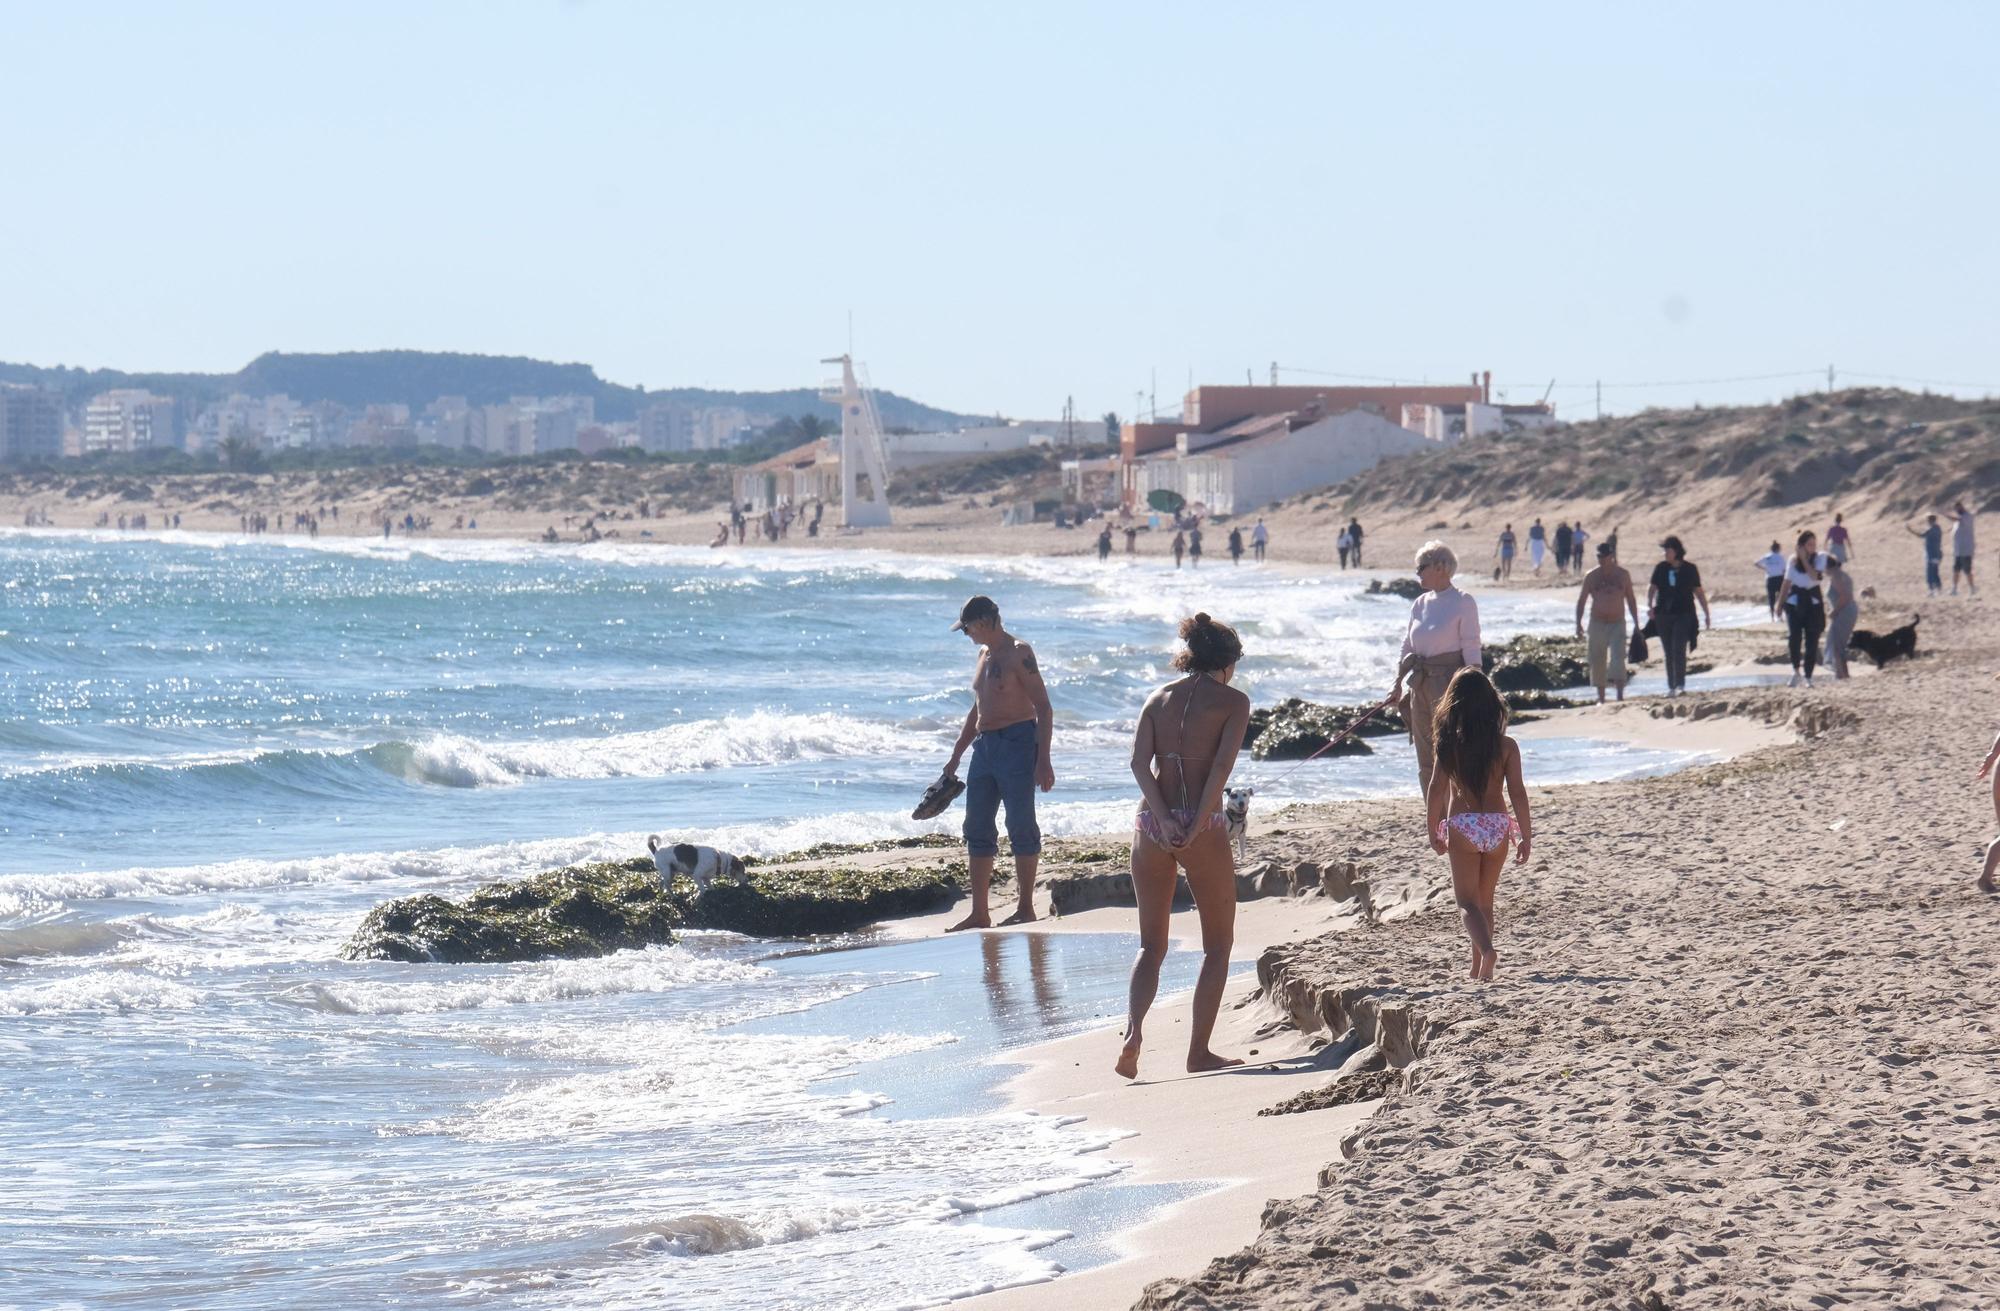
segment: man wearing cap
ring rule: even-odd
[[[979,647],[972,687],[974,699],[945,771],[952,776],[969,745],[973,753],[966,780],[964,833],[969,859],[973,910],[951,930],[991,927],[989,886],[998,851],[997,815],[1003,805],[1018,887],[1018,908],[1002,924],[1019,924],[1035,920],[1033,895],[1042,837],[1035,817],[1034,789],[1052,790],[1055,779],[1051,761],[1052,708],[1033,650],[1004,631],[996,602],[982,594],[967,600],[952,631],[962,631]]]
[[[1597,546],[1597,565],[1584,576],[1576,605],[1576,634],[1585,636],[1584,608],[1587,602],[1591,610],[1588,627],[1588,666],[1599,704],[1605,701],[1607,685],[1615,687],[1617,700],[1622,701],[1628,677],[1626,665],[1627,633],[1626,616],[1629,611],[1634,629],[1639,625],[1634,583],[1628,571],[1618,564],[1610,541]]]

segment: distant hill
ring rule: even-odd
[[[758,413],[838,419],[838,406],[820,400],[815,388],[746,392],[687,388],[653,391],[607,382],[586,364],[561,364],[528,358],[413,351],[374,351],[328,354],[265,353],[234,374],[151,373],[0,363],[0,381],[38,385],[60,391],[70,406],[80,405],[99,392],[116,388],[143,388],[197,407],[236,393],[256,396],[283,393],[300,402],[328,401],[355,408],[372,403],[401,403],[417,410],[443,395],[463,396],[475,404],[497,403],[514,396],[588,395],[594,399],[597,417],[608,422],[634,418],[642,407],[660,400],[707,406],[737,406]],[[875,393],[879,414],[885,426],[932,430],[991,420],[936,408],[885,390]]]
[[[1772,406],[1655,410],[1534,432],[1482,437],[1384,463],[1312,499],[1329,497],[1356,513],[1368,507],[1451,510],[1526,504],[1558,506],[1572,499],[1587,499],[1636,516],[1670,501],[1719,515],[1834,498],[1851,510],[1898,517],[1929,511],[1962,499],[1977,512],[2000,511],[2000,399],[1968,400],[1889,389],[1863,388],[1797,398]]]

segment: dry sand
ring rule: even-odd
[[[2000,718],[2000,628],[1990,604],[1923,598],[1919,547],[1896,524],[1851,512],[1866,627],[1889,628],[1921,609],[1924,657],[1836,687],[1723,692],[1558,714],[1521,730],[1689,745],[1738,758],[1656,780],[1533,790],[1538,855],[1500,885],[1498,983],[1464,983],[1465,939],[1413,800],[1352,803],[1265,816],[1254,858],[1361,866],[1375,916],[1313,897],[1246,904],[1238,948],[1261,948],[1259,997],[1231,990],[1224,1038],[1271,1059],[1271,1070],[1171,1079],[1185,998],[1163,999],[1150,1031],[1147,1082],[1124,1086],[1104,1069],[1114,1035],[1090,1034],[1041,1050],[1011,1092],[1026,1104],[1141,1130],[1119,1150],[1140,1178],[1210,1179],[1218,1185],[1120,1238],[1127,1260],[981,1303],[1081,1308],[1130,1304],[1154,1308],[1467,1306],[1610,1307],[2000,1306],[1999,903],[1972,890],[1982,846],[1996,830],[1990,794],[1970,777]],[[1643,583],[1658,534],[1680,531],[1716,596],[1762,596],[1753,560],[1773,538],[1830,522],[1831,505],[1810,504],[1718,524],[1672,508],[1623,528],[1624,559]],[[1092,531],[998,526],[995,511],[954,506],[900,512],[897,529],[729,551],[858,546],[928,553],[1078,555],[1090,551]],[[1399,569],[1426,536],[1454,541],[1469,572],[1483,572],[1499,522],[1581,516],[1601,540],[1600,506],[1366,515],[1369,566]],[[1262,1109],[1379,1051],[1396,1071],[1378,1112],[1354,1125],[1366,1102],[1260,1119]],[[1341,514],[1310,496],[1269,514],[1275,561],[1327,564]],[[618,522],[621,540],[706,542],[713,516]],[[480,512],[481,536],[535,537],[551,515]],[[1118,924],[1130,913],[1103,910],[1034,931]],[[61,503],[57,523],[88,527],[101,506]],[[234,517],[184,512],[185,526],[234,530]],[[25,503],[0,501],[0,522],[20,523]],[[1548,573],[1512,586],[1574,586]],[[1160,555],[1162,535],[1142,533],[1142,553]],[[1281,1012],[1295,1033],[1258,1032]]]

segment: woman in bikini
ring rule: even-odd
[[[1128,1024],[1115,1072],[1128,1079],[1137,1077],[1143,1019],[1152,1004],[1169,941],[1170,917],[1178,870],[1184,870],[1198,910],[1204,956],[1195,990],[1186,1069],[1195,1073],[1242,1064],[1208,1049],[1227,975],[1233,940],[1235,873],[1222,810],[1223,793],[1247,729],[1250,705],[1246,695],[1228,686],[1242,651],[1237,633],[1203,613],[1183,622],[1179,631],[1185,647],[1172,662],[1184,677],[1156,691],[1147,701],[1136,728],[1132,764],[1146,807],[1136,817],[1131,866],[1140,927],[1140,949],[1131,974]]]
[[[1490,981],[1498,959],[1493,946],[1495,893],[1510,841],[1516,842],[1516,861],[1523,864],[1531,858],[1532,828],[1518,745],[1506,732],[1507,707],[1489,679],[1479,668],[1462,668],[1453,677],[1435,711],[1435,770],[1430,784],[1427,830],[1434,851],[1449,856],[1454,890],[1472,946],[1470,978]]]

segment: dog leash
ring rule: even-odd
[[[1386,697],[1352,721],[1347,727],[1310,755],[1299,761],[1265,787],[1274,787],[1302,767],[1334,747],[1352,735],[1363,725],[1389,707],[1390,700]]]

